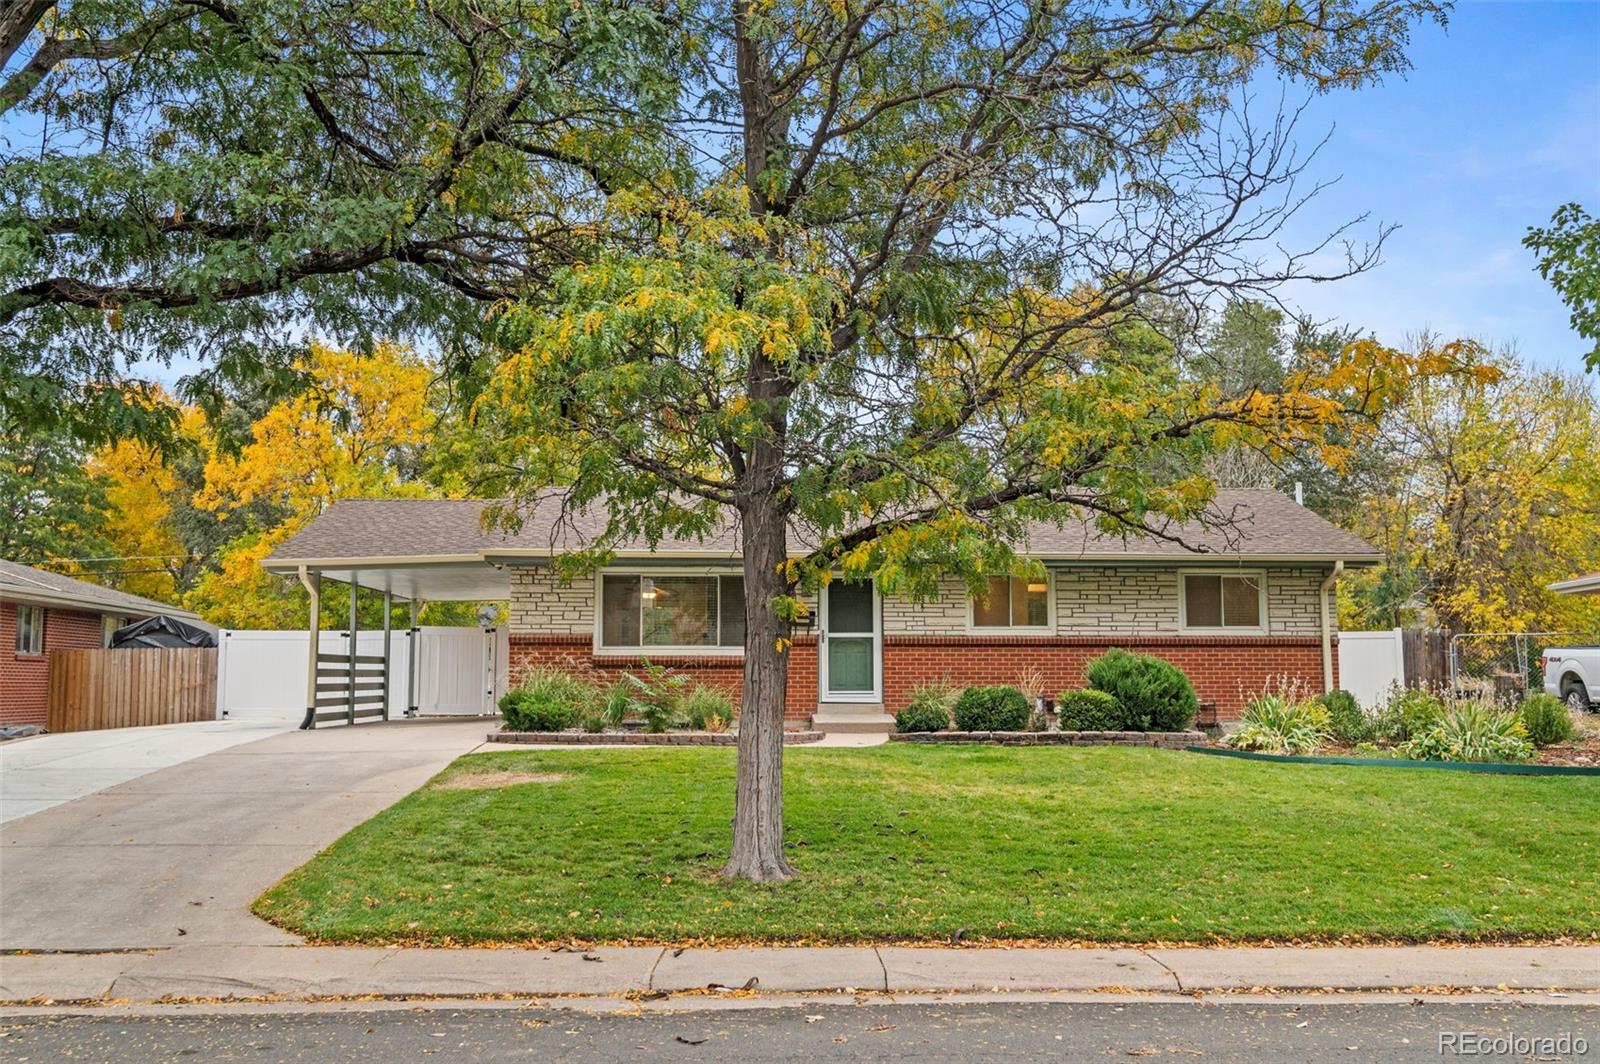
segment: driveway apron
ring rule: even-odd
[[[283,734],[232,747],[150,773],[68,803],[0,825],[0,950],[100,950],[208,944],[289,944],[300,940],[252,916],[248,907],[261,892],[355,826],[418,787],[456,757],[479,746],[486,731],[481,721],[399,721]]]

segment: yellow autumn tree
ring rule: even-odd
[[[270,527],[250,527],[244,522],[219,559],[217,569],[199,580],[185,603],[219,626],[242,628],[298,627],[304,624],[304,597],[298,586],[263,572],[259,562],[338,498],[423,497],[433,493],[427,484],[414,478],[421,450],[430,439],[435,418],[428,399],[435,371],[408,347],[381,343],[370,356],[314,344],[302,366],[312,385],[302,393],[274,404],[251,428],[251,440],[236,454],[214,453],[206,463],[204,488],[194,496],[194,504],[226,521],[262,500],[289,516]]]
[[[1550,583],[1600,569],[1600,401],[1593,383],[1579,376],[1535,369],[1514,355],[1475,348],[1475,360],[1497,373],[1427,377],[1415,381],[1403,400],[1385,414],[1373,451],[1365,457],[1370,480],[1352,520],[1356,530],[1384,549],[1390,561],[1384,569],[1350,579],[1340,617],[1351,627],[1386,627],[1410,618],[1464,632],[1593,631],[1600,628],[1600,600],[1557,595],[1546,590]]]
[[[115,554],[116,586],[127,592],[169,602],[179,601],[182,572],[191,562],[191,551],[172,522],[173,499],[185,489],[171,463],[171,456],[138,439],[123,439],[94,453],[86,464],[88,473],[100,477],[106,486],[105,536]],[[187,406],[176,413],[178,445],[209,451],[212,437],[202,412]],[[176,405],[163,391],[152,394],[152,401]]]

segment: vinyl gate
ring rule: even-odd
[[[496,712],[496,703],[506,690],[507,630],[424,626],[414,632],[396,631],[391,643],[389,716],[445,714],[476,715]],[[306,630],[224,630],[220,634],[216,715],[230,719],[301,721],[305,710],[308,659]],[[319,675],[326,669],[348,679],[350,645],[347,631],[323,631],[319,639]],[[374,658],[382,662],[382,631],[360,631],[357,636],[358,688],[372,681]],[[343,703],[319,707],[319,713],[350,709],[347,692]],[[383,708],[379,700],[362,699],[359,709]],[[335,697],[342,692],[336,685],[328,694]]]

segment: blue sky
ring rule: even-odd
[[[1298,286],[1281,294],[1315,316],[1367,328],[1391,344],[1425,328],[1448,337],[1470,337],[1496,344],[1514,342],[1523,356],[1539,366],[1581,371],[1586,344],[1569,329],[1567,309],[1534,269],[1533,256],[1519,245],[1527,227],[1545,223],[1557,205],[1574,200],[1600,212],[1600,2],[1467,2],[1454,9],[1447,30],[1430,25],[1416,31],[1409,51],[1415,67],[1404,79],[1392,78],[1379,86],[1314,99],[1297,132],[1304,144],[1332,128],[1331,138],[1312,166],[1314,177],[1341,178],[1297,219],[1297,229],[1311,238],[1360,213],[1401,226],[1385,245],[1384,264],[1367,274],[1334,283]]]

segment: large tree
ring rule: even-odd
[[[1589,370],[1600,371],[1600,219],[1594,218],[1580,204],[1568,203],[1557,209],[1547,227],[1530,227],[1523,241],[1523,245],[1536,253],[1538,271],[1552,286],[1570,309],[1570,323],[1573,331],[1594,344],[1584,357]]]
[[[1548,584],[1600,567],[1600,397],[1592,380],[1535,368],[1508,352],[1491,353],[1471,344],[1461,346],[1465,357],[1492,369],[1494,373],[1422,381],[1382,416],[1380,433],[1366,444],[1351,482],[1360,501],[1341,521],[1386,552],[1386,566],[1352,578],[1342,597],[1347,618],[1360,626],[1386,627],[1414,620],[1420,606],[1428,622],[1459,631],[1591,631],[1600,615],[1593,600],[1550,593]]]
[[[792,633],[808,591],[840,574],[916,596],[952,570],[978,585],[988,574],[1028,568],[1017,553],[1026,521],[1096,519],[1104,528],[1173,536],[1171,520],[1205,514],[1213,484],[1191,473],[1208,447],[1312,444],[1397,392],[1415,372],[1443,369],[1363,342],[1309,356],[1272,388],[1228,393],[1186,366],[1149,308],[1201,304],[1211,293],[1258,294],[1292,278],[1331,279],[1370,265],[1376,248],[1338,240],[1285,252],[1280,236],[1306,196],[1290,110],[1253,108],[1249,90],[1275,77],[1320,91],[1361,86],[1404,65],[1403,45],[1415,19],[1439,15],[1431,0],[1148,0],[1134,4],[936,0],[615,4],[329,3],[98,0],[46,17],[36,50],[98,55],[21,86],[23,106],[49,118],[44,144],[6,158],[0,193],[0,328],[33,341],[39,354],[5,368],[43,396],[107,375],[104,351],[135,355],[211,337],[226,371],[259,365],[286,321],[343,334],[433,329],[457,359],[508,354],[479,400],[483,430],[499,434],[513,506],[558,483],[569,506],[604,505],[608,527],[568,568],[596,565],[622,536],[704,533],[733,521],[742,537],[748,612],[731,876],[783,880],[781,720]]]

